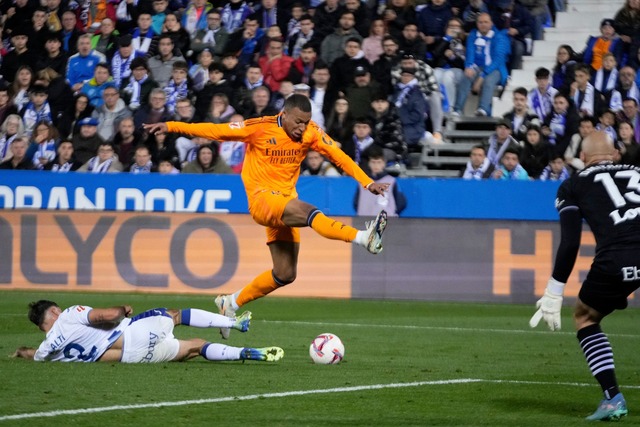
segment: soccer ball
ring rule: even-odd
[[[314,338],[310,346],[309,351],[310,356],[314,363],[319,364],[337,364],[343,359],[345,352],[344,344],[342,342],[339,337],[331,333],[323,333]]]

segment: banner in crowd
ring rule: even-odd
[[[173,175],[149,174],[95,174],[75,173],[63,174],[23,171],[1,171],[0,176],[0,209],[42,209],[60,211],[74,210],[91,211],[114,211],[180,213],[247,213],[247,201],[240,175],[193,174]],[[406,194],[407,208],[400,216],[419,218],[494,219],[555,221],[558,217],[553,203],[558,186],[558,182],[522,181],[470,181],[458,179],[401,178],[398,182],[400,190]],[[352,216],[356,213],[355,205],[358,183],[351,178],[301,177],[297,187],[301,199],[316,206],[329,215]]]

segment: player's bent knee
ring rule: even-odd
[[[285,286],[294,282],[295,281],[297,276],[296,271],[293,271],[286,274],[280,274],[276,275],[275,273],[271,273],[274,280],[279,287]]]
[[[583,328],[600,322],[602,318],[602,316],[599,312],[587,305],[579,299],[578,299],[575,306],[574,315],[573,314],[576,330],[579,330]]]
[[[190,359],[199,356],[202,349],[206,342],[205,340],[197,338],[187,340],[179,340],[179,345],[180,345],[178,353],[173,360],[176,361],[181,361]]]

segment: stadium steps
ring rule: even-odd
[[[500,99],[494,97],[493,104],[493,115],[499,117],[512,109],[512,90],[520,86],[530,89],[535,86],[534,72],[539,67],[546,67],[551,69],[554,65],[557,48],[560,44],[570,44],[578,53],[583,50],[588,36],[599,34],[599,26],[602,19],[607,18],[613,18],[618,10],[624,5],[624,0],[569,0],[565,12],[558,12],[556,16],[556,27],[545,29],[545,40],[534,42],[532,56],[523,57],[523,70],[514,70],[508,85]]]
[[[430,142],[423,146],[422,153],[414,153],[416,167],[407,170],[406,175],[412,177],[459,177],[460,171],[468,160],[470,151],[474,145],[484,143],[494,131],[497,119],[490,117],[471,117],[467,118],[451,117],[447,122],[443,135],[446,142],[442,143],[436,143]]]

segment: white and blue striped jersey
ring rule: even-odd
[[[88,362],[96,362],[103,354],[120,336],[124,328],[129,325],[132,319],[126,318],[114,327],[96,326],[90,324],[88,316],[93,307],[75,305],[64,310],[57,319],[34,355],[35,361]]]

